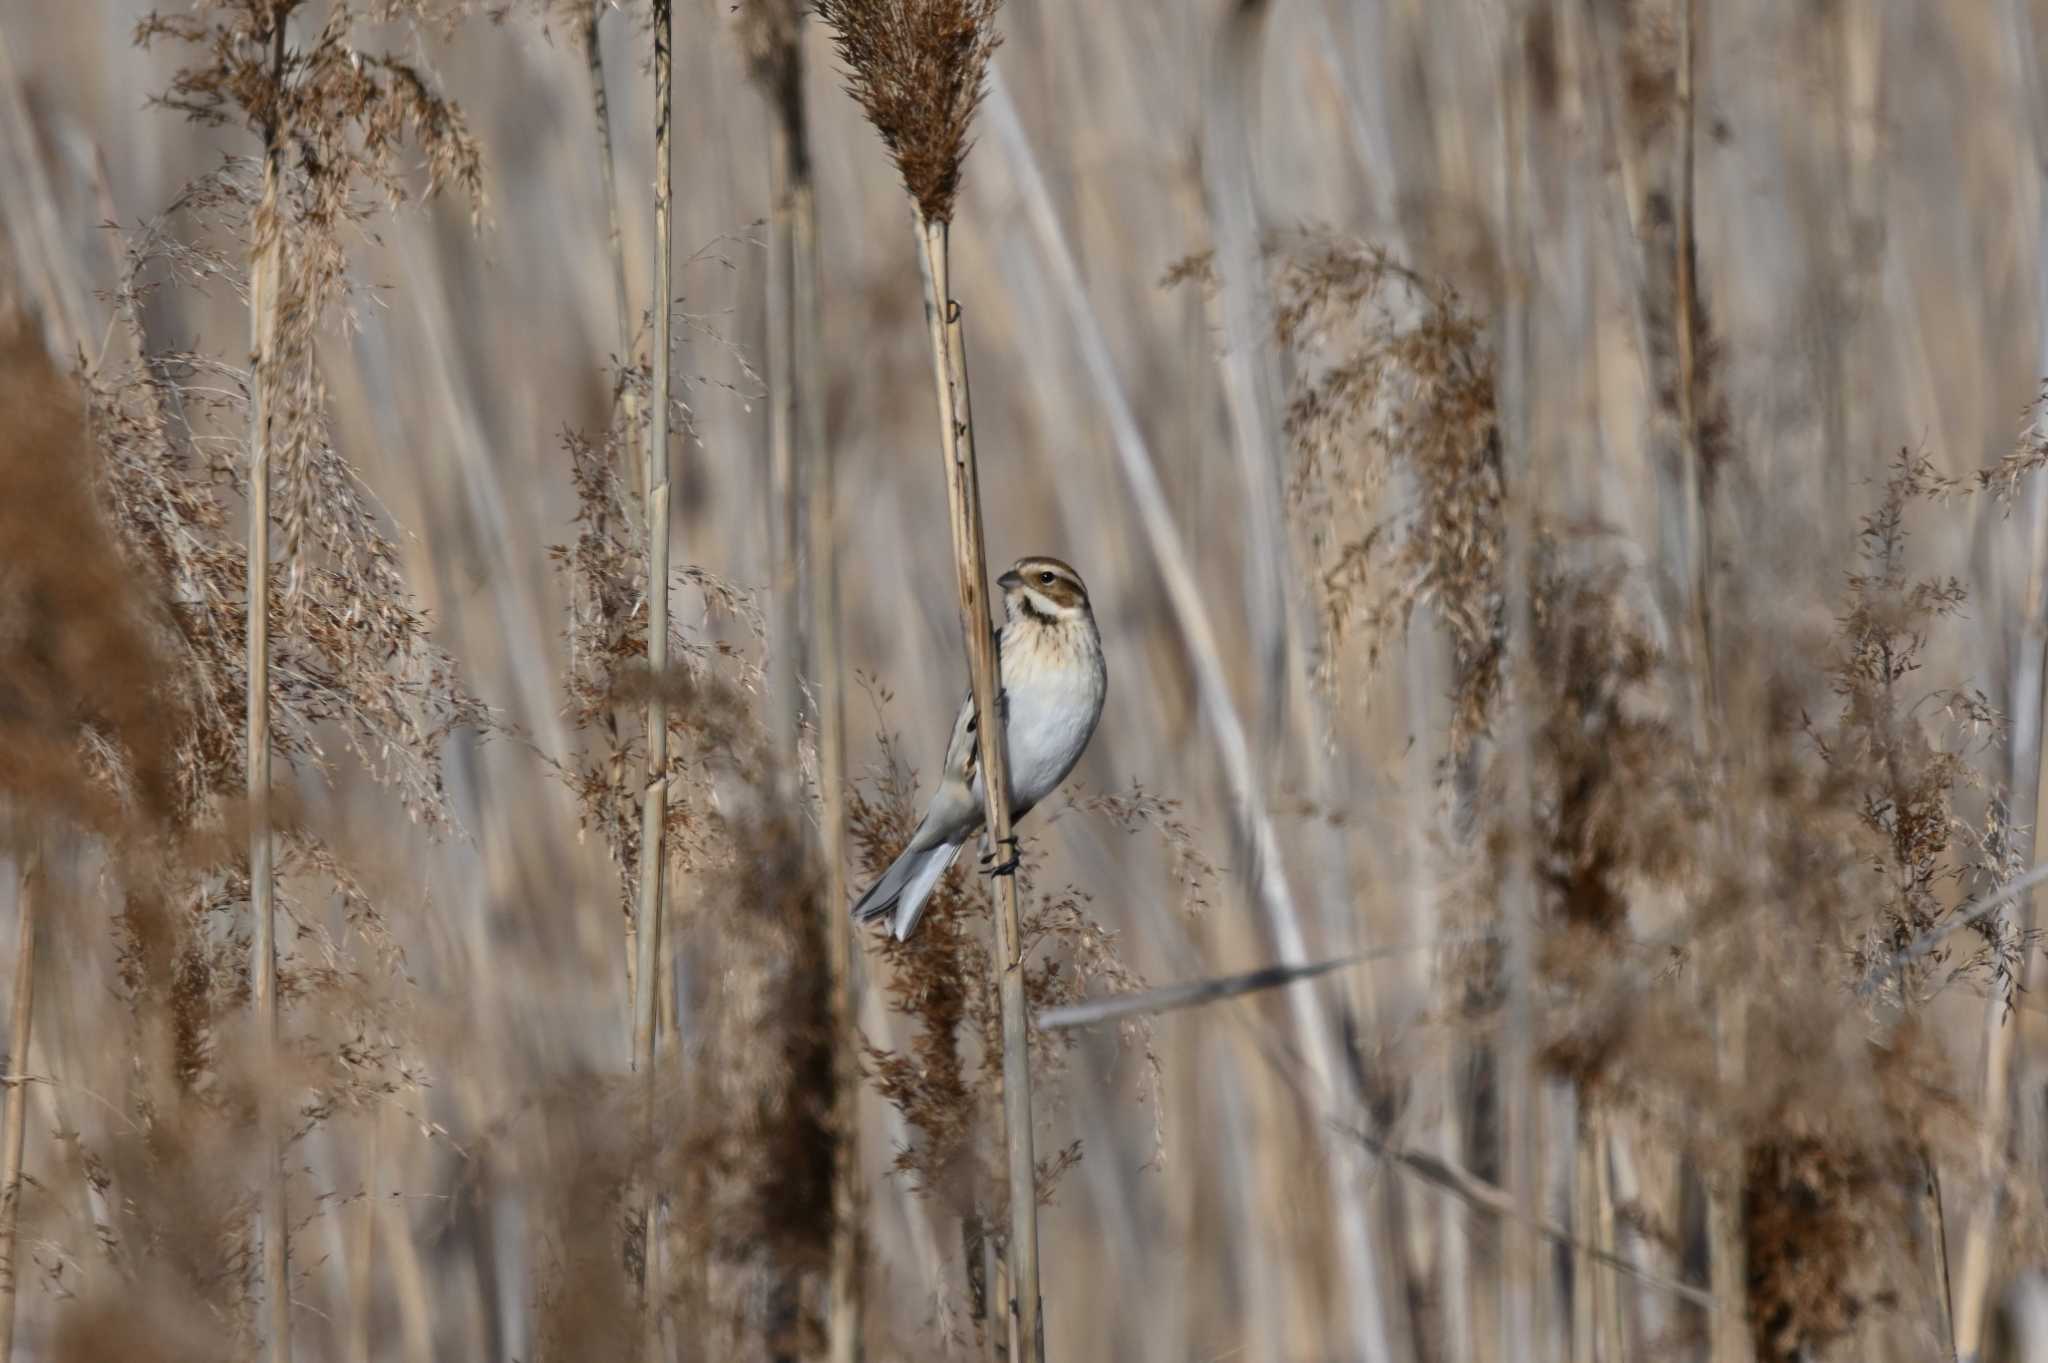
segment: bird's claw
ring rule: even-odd
[[[992,877],[1014,875],[1022,862],[1017,838],[1012,836],[1000,840],[980,857],[980,863],[984,869],[983,874]],[[1007,847],[1008,856],[997,863],[997,847]]]

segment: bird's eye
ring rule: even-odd
[[[1042,571],[1039,576],[1040,582],[1045,585],[1051,585],[1055,580],[1055,574],[1050,571]]]

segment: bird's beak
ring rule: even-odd
[[[998,580],[998,585],[1006,590],[1019,588],[1024,585],[1023,577],[1013,569],[1004,573]]]

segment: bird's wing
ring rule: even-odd
[[[954,840],[981,822],[982,804],[975,787],[979,769],[978,722],[971,687],[957,711],[941,772],[941,778],[915,842],[923,847]],[[1000,677],[1000,632],[995,633],[998,671]]]
[[[976,714],[971,685],[960,706],[948,745],[944,768],[945,773],[949,778],[956,777],[964,783],[971,784],[979,768],[979,752]],[[1002,692],[1002,632],[998,629],[992,631],[995,671],[998,688],[999,711],[1007,711],[1007,702]]]

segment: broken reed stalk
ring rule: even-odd
[[[657,1234],[658,1197],[652,1174],[655,1106],[654,1050],[659,951],[663,915],[668,781],[668,713],[663,681],[668,664],[670,495],[668,446],[670,383],[670,254],[672,238],[672,80],[673,0],[654,0],[656,146],[654,316],[652,367],[652,428],[644,453],[647,517],[648,662],[651,682],[646,703],[647,782],[643,799],[636,954],[639,986],[635,999],[634,1064],[642,1082],[644,1158],[649,1163],[639,1211],[642,1249],[640,1293],[644,1320],[643,1351],[649,1363],[659,1356],[661,1333]]]
[[[860,1356],[864,1311],[862,1272],[863,1197],[860,1176],[858,1005],[853,982],[853,934],[846,929],[846,773],[833,468],[825,432],[823,393],[824,356],[819,288],[816,192],[802,119],[796,127],[804,153],[795,159],[791,209],[792,273],[795,310],[795,361],[799,387],[799,465],[808,482],[806,498],[812,679],[817,710],[816,747],[820,796],[819,825],[833,1064],[832,1130],[834,1139],[832,1230],[827,1288],[827,1358],[830,1363],[855,1363]]]
[[[17,1296],[17,1231],[23,1180],[23,1162],[37,929],[39,864],[33,850],[22,869],[18,898],[19,925],[9,1039],[4,1127],[0,1127],[0,1363],[11,1363]]]
[[[994,628],[985,594],[986,566],[963,334],[958,307],[949,290],[949,223],[944,219],[927,219],[920,211],[916,223],[926,266],[926,307],[931,337],[960,612],[976,714],[998,715]],[[1014,1292],[1009,1306],[1026,1358],[1041,1363],[1044,1357],[1037,1245],[1035,1160],[1019,908],[1014,875],[993,877],[1002,1023],[1003,1085],[1010,1208],[1008,1261]],[[986,823],[991,846],[999,857],[1012,838],[1005,725],[985,722],[977,727],[980,770],[984,773]]]
[[[258,1102],[264,1165],[262,1199],[262,1272],[269,1317],[269,1356],[273,1363],[288,1363],[291,1357],[288,1235],[282,1143],[275,1097],[261,1087],[275,1077],[278,1023],[273,851],[270,811],[271,759],[268,665],[270,422],[276,381],[279,275],[282,268],[282,227],[279,211],[283,128],[266,122],[262,201],[254,221],[250,297],[252,356],[247,556],[247,700],[246,741],[250,902],[253,925],[252,1000],[262,1073]],[[281,90],[285,71],[286,38],[284,14],[270,14],[271,82]]]

